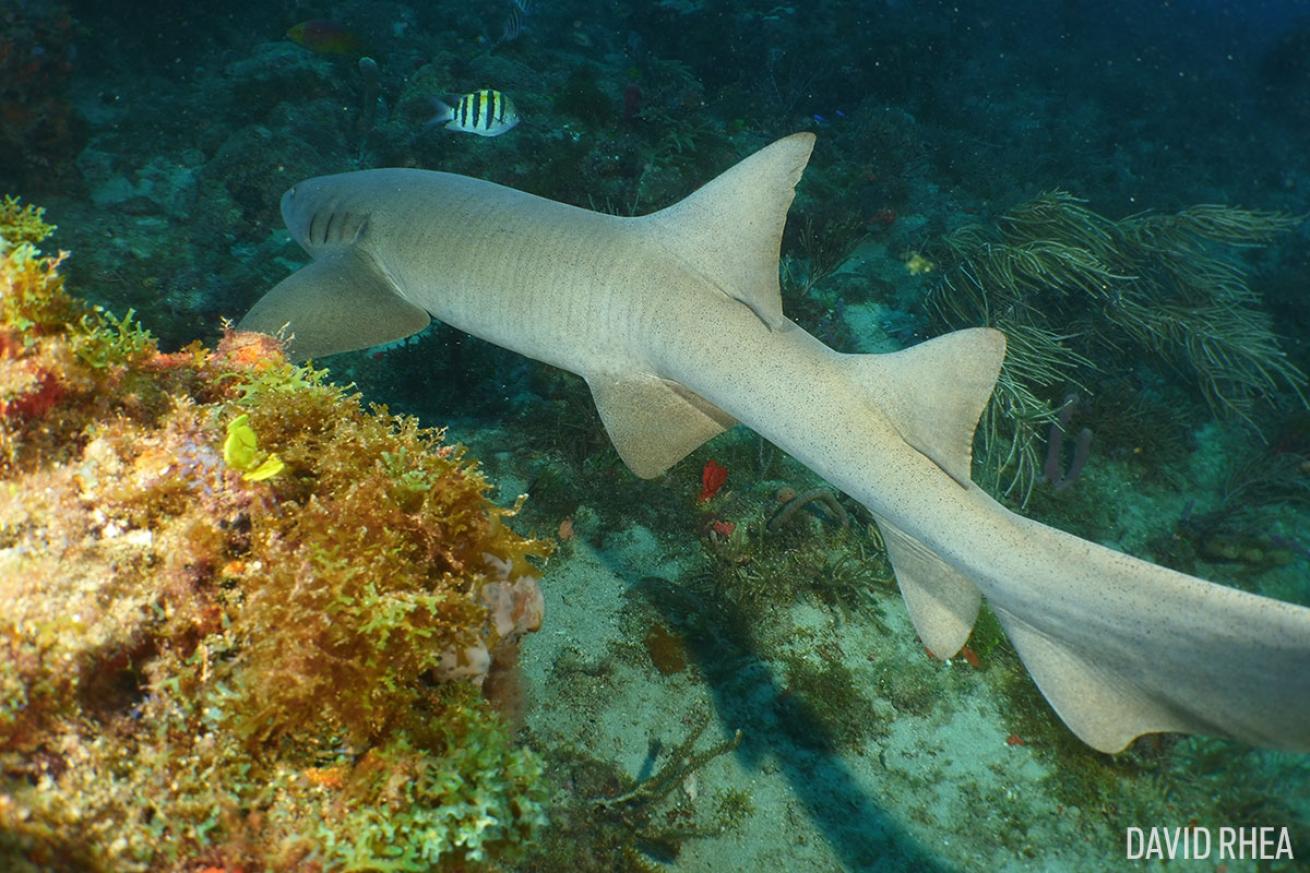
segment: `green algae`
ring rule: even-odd
[[[362,404],[358,396],[327,381],[325,372],[289,365],[271,338],[229,333],[214,351],[196,345],[164,355],[134,320],[87,306],[65,292],[57,258],[44,257],[29,243],[0,253],[0,448],[0,595],[7,605],[0,626],[0,866],[18,870],[192,870],[207,866],[271,870],[476,870],[511,860],[533,841],[545,820],[539,758],[517,747],[475,683],[505,658],[535,619],[519,617],[536,590],[534,561],[549,553],[548,544],[516,535],[505,522],[515,513],[487,501],[488,480],[441,432]],[[255,434],[258,451],[233,468],[222,458],[234,419]],[[285,462],[274,478],[251,477],[267,451]],[[490,612],[513,598],[513,631]]]

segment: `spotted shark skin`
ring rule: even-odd
[[[965,329],[886,356],[836,353],[784,316],[777,282],[782,225],[815,139],[796,133],[755,153],[667,210],[633,218],[604,215],[460,175],[409,169],[370,170],[310,179],[282,198],[283,219],[312,260],[268,292],[241,321],[240,329],[290,335],[290,354],[316,358],[395,340],[421,330],[433,316],[463,331],[585,378],[620,457],[638,477],[657,476],[724,429],[743,422],[869,509],[882,529],[910,616],[929,650],[947,658],[964,646],[985,596],[1042,692],[1065,723],[1090,747],[1117,752],[1143,733],[1173,731],[1230,737],[1259,746],[1310,753],[1310,609],[1206,582],[1075,537],[1008,511],[970,481],[972,435],[1005,356],[1004,335],[992,329]]]

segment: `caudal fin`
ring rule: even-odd
[[[1038,557],[1017,583],[987,594],[991,605],[1041,691],[1065,723],[1085,742],[1103,752],[1117,752],[1141,734],[1169,731],[1224,736],[1262,747],[1310,753],[1310,608],[1263,597],[1172,571],[1016,516],[1014,521]]]
[[[1310,753],[1310,608],[1250,594],[1160,567],[1011,514],[994,503],[994,510],[1011,516],[1017,533],[1008,550],[1023,544],[1022,555],[976,554],[977,567],[961,569],[946,563],[928,547],[879,519],[909,613],[925,645],[936,655],[949,658],[967,641],[983,593],[1043,695],[1061,719],[1082,741],[1104,753],[1119,752],[1143,733],[1176,732],[1226,737],[1267,748]]]
[[[430,102],[434,113],[424,125],[424,129],[426,130],[436,126],[447,124],[455,118],[455,109],[451,105],[436,97],[431,97]]]
[[[1258,746],[1310,753],[1310,609],[1191,577],[1094,544],[1027,519],[1018,519],[1019,526],[1041,553],[1066,553],[1067,565],[1048,568],[1061,575],[1063,590],[1054,596],[992,598],[993,607],[1041,692],[1082,741],[1103,751],[1118,751],[1139,735],[1169,730],[1229,737]]]

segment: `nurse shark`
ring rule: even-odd
[[[759,150],[673,206],[641,217],[618,217],[577,208],[467,176],[412,169],[367,170],[311,179],[288,190],[280,204],[288,229],[312,260],[269,291],[240,322],[239,329],[289,335],[289,353],[297,358],[318,357],[393,341],[422,330],[433,317],[482,339],[584,377],[608,434],[625,464],[639,477],[656,477],[724,429],[744,423],[869,509],[879,523],[911,619],[927,648],[945,658],[965,645],[984,595],[1046,699],[1078,737],[1103,753],[1121,750],[1142,733],[1170,731],[1226,736],[1259,746],[1310,753],[1310,608],[1258,596],[1160,567],[1024,518],[999,504],[970,480],[972,437],[1006,354],[1004,334],[987,327],[957,331],[898,352],[876,355],[837,353],[785,317],[777,264],[786,215],[814,144],[814,135],[800,132]]]

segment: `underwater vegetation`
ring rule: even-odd
[[[39,252],[41,213],[7,199],[0,227],[0,481],[0,769],[0,866],[7,870],[477,870],[511,859],[533,840],[545,819],[540,759],[510,742],[509,730],[481,693],[481,682],[513,667],[518,639],[541,624],[542,603],[532,562],[549,554],[548,543],[516,535],[506,524],[515,511],[492,505],[479,467],[435,430],[371,407],[315,370],[287,364],[275,339],[229,332],[215,350],[196,344],[165,354],[129,314],[120,317],[82,302],[65,290],[58,257]]]
[[[540,873],[595,873],[620,870],[629,873],[656,871],[677,860],[686,842],[718,835],[738,826],[753,809],[749,791],[726,788],[702,797],[702,771],[713,761],[736,750],[742,739],[741,731],[718,743],[701,742],[710,719],[707,710],[687,712],[679,721],[686,734],[671,748],[655,737],[649,743],[640,775],[635,778],[579,749],[551,749],[549,764],[553,780],[562,782],[560,794],[571,798],[554,809],[551,825],[538,848],[530,853],[523,868]]]
[[[17,197],[6,195],[0,203],[0,247],[7,249],[24,243],[35,245],[49,237],[57,228],[44,222],[45,209],[31,204],[24,205]]]
[[[941,276],[926,302],[937,322],[950,329],[985,325],[999,328],[1007,335],[1007,356],[995,393],[978,428],[980,483],[1024,502],[1043,473],[1039,438],[1060,415],[1053,394],[1074,386],[1093,393],[1097,381],[1125,374],[1123,347],[1129,344],[1170,370],[1183,374],[1216,415],[1240,420],[1255,430],[1258,403],[1283,401],[1288,393],[1305,405],[1306,376],[1283,352],[1259,293],[1251,287],[1240,251],[1262,245],[1297,226],[1302,219],[1283,213],[1202,204],[1171,214],[1146,213],[1115,221],[1090,210],[1077,198],[1057,189],[1009,210],[991,226],[966,225],[944,236],[927,254]]]

